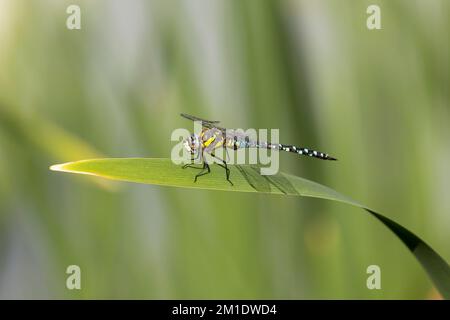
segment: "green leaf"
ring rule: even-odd
[[[115,180],[158,185],[191,188],[228,191],[268,193],[286,195],[303,196],[327,199],[341,202],[364,209],[376,218],[392,231],[407,247],[421,264],[437,288],[445,299],[450,299],[450,268],[447,262],[428,245],[416,235],[401,225],[344,195],[339,193],[332,189],[314,182],[293,175],[282,173],[271,176],[263,176],[259,174],[259,168],[255,166],[230,165],[232,185],[226,181],[224,170],[213,170],[206,176],[199,177],[198,181],[194,184],[195,169],[183,169],[179,166],[172,163],[170,159],[122,158],[108,158],[77,161],[51,166],[50,170],[91,175]]]

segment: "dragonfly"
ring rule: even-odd
[[[242,131],[234,129],[226,129],[219,126],[220,121],[216,121],[208,120],[187,114],[181,112],[181,116],[192,121],[197,121],[202,123],[202,129],[199,134],[193,133],[183,140],[184,147],[191,155],[191,162],[200,158],[201,162],[200,168],[190,163],[183,165],[182,169],[189,168],[202,169],[196,176],[195,174],[194,183],[201,176],[211,173],[210,166],[206,158],[206,153],[218,160],[217,164],[226,170],[226,179],[232,186],[233,184],[230,178],[230,170],[225,160],[216,155],[216,151],[223,148],[232,150],[236,150],[244,148],[258,148],[289,152],[325,160],[337,160],[337,159],[325,153],[314,150],[309,148],[283,144],[266,142],[253,139]]]

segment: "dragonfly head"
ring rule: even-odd
[[[190,136],[185,139],[183,143],[186,150],[192,154],[193,154],[198,150],[200,146],[199,137],[195,134],[191,134]]]

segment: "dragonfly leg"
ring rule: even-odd
[[[195,164],[186,164],[182,166],[182,169],[190,168],[197,169],[204,169],[204,167],[202,166],[199,167],[194,165]]]
[[[228,151],[228,150],[229,149],[225,148],[226,155],[226,159],[228,160],[225,160],[229,162],[230,161],[230,157]]]
[[[182,169],[189,168],[200,169],[204,169],[204,166],[198,167],[193,165],[194,161],[198,159],[200,153],[197,153],[197,156],[192,156],[191,158],[191,162],[190,164],[186,164],[182,166]]]
[[[210,173],[210,168],[208,164],[209,163],[204,162],[203,164],[203,168],[201,169],[203,169],[200,173],[195,176],[194,182],[197,182],[198,177],[205,175]]]
[[[230,170],[227,165],[227,162],[224,160],[215,155],[216,154],[211,153],[212,156],[217,159],[221,161],[224,164],[216,163],[220,166],[225,169],[226,173],[226,178],[229,183],[233,186],[235,186],[234,185],[230,179]]]

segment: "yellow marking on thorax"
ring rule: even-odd
[[[204,142],[203,143],[204,146],[207,147],[216,139],[216,135],[214,134],[213,136]]]

